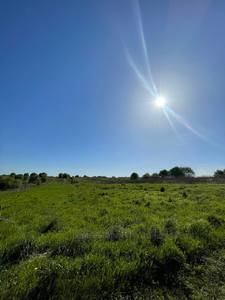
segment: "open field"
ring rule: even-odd
[[[0,299],[179,299],[225,299],[225,185],[213,184],[99,184],[92,182],[84,182],[72,184],[59,182],[52,182],[21,191],[0,192]]]

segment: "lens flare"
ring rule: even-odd
[[[144,34],[143,24],[142,20],[140,7],[139,0],[136,0],[135,4],[135,8],[136,18],[140,40],[144,58],[147,74],[143,74],[138,67],[124,43],[125,54],[129,65],[145,89],[146,89],[150,96],[150,100],[154,103],[156,107],[160,108],[165,116],[171,128],[178,138],[180,139],[180,136],[173,122],[173,120],[182,125],[187,130],[200,139],[209,142],[204,136],[195,129],[181,116],[172,109],[167,103],[166,99],[158,93],[156,85],[153,79],[147,48],[146,42]]]
[[[164,108],[166,104],[166,101],[164,97],[160,96],[158,96],[154,101],[155,105],[160,108]]]

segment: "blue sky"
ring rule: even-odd
[[[177,0],[139,1],[126,0],[96,1],[84,0],[73,1],[43,0],[37,1],[0,1],[0,173],[42,171],[54,174],[65,171],[74,174],[121,176],[128,175],[133,171],[140,173],[153,172],[176,165],[191,166],[199,174],[209,174],[218,168],[225,168],[225,67],[225,1],[192,0],[182,1]],[[153,105],[154,98],[146,89],[131,67],[127,58],[127,52],[147,79],[147,67],[140,35],[140,22],[141,20],[153,79],[159,94],[165,97],[170,108],[195,130],[191,131],[177,119],[170,116],[177,133],[172,129],[162,110]]]

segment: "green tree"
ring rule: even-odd
[[[31,172],[29,179],[29,183],[34,183],[32,184],[38,183],[39,179],[39,178],[38,174],[33,172],[32,174]]]
[[[47,181],[47,173],[43,172],[38,174],[40,175],[39,176],[42,183]]]
[[[134,172],[133,172],[130,177],[131,180],[137,180],[139,177],[138,173]]]
[[[149,173],[145,173],[142,177],[144,179],[149,179],[151,177]]]
[[[170,172],[168,170],[164,169],[160,171],[159,174],[160,177],[166,177],[170,175]]]
[[[171,176],[178,177],[184,177],[185,175],[184,171],[180,167],[176,166],[177,167],[172,168],[170,171]]]
[[[180,168],[183,172],[185,177],[192,177],[196,174],[195,173],[192,169],[193,168],[187,167],[182,167]]]
[[[224,177],[225,177],[225,170],[216,170],[214,174],[214,177],[218,177],[216,178],[221,177],[219,178]]]
[[[29,173],[24,173],[23,177],[24,181],[27,181],[29,178]]]
[[[159,174],[158,173],[154,173],[150,176],[154,178],[160,177],[159,176]]]

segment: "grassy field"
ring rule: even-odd
[[[102,184],[84,182],[73,184],[58,182],[54,182],[30,188],[25,191],[0,192],[0,299],[198,299],[225,299],[225,185],[205,184]]]

